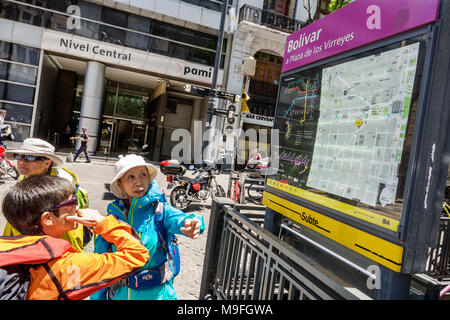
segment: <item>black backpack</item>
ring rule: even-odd
[[[46,264],[50,261],[61,256],[71,248],[70,243],[64,240],[47,237],[39,237],[33,236],[29,237],[19,236],[17,237],[0,237],[0,300],[25,300],[30,281],[30,268],[38,267]]]
[[[16,265],[10,266],[0,267],[0,300],[25,300],[30,280],[29,265]]]

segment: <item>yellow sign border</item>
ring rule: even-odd
[[[329,198],[306,190],[277,181],[269,178],[267,181],[266,185],[273,188],[293,195],[313,202],[328,208],[336,210],[340,212],[392,231],[397,232],[399,224],[398,220],[391,218],[366,210],[335,200]]]
[[[403,253],[403,247],[368,233],[304,207],[275,195],[265,191],[262,204],[267,207],[299,223],[364,256],[394,271],[401,272]]]

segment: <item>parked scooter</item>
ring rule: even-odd
[[[197,176],[193,178],[183,176],[186,172],[186,168],[179,164],[178,160],[168,160],[160,163],[161,172],[167,177],[168,184],[168,189],[174,188],[173,189],[170,194],[170,201],[173,206],[181,210],[186,209],[192,202],[201,203],[210,198],[211,194],[217,197],[225,197],[225,192],[222,186],[217,183],[215,174],[217,170],[214,162],[210,161],[204,161],[204,168],[197,169],[192,173]]]

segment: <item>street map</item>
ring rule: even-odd
[[[388,204],[394,204],[398,182],[397,173],[401,158],[411,102],[419,50],[419,42],[403,47],[323,69],[321,86],[320,107],[316,138],[307,186],[316,189],[357,201],[375,207],[378,201],[384,207]]]

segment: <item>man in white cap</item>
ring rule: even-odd
[[[86,158],[86,163],[90,163],[91,162],[88,151],[87,150],[87,142],[89,141],[89,137],[87,134],[87,128],[82,128],[82,134],[78,137],[72,137],[69,139],[74,140],[78,140],[78,138],[81,142],[80,148],[78,150],[74,157],[74,161],[75,163],[77,158],[81,153],[83,151]]]

